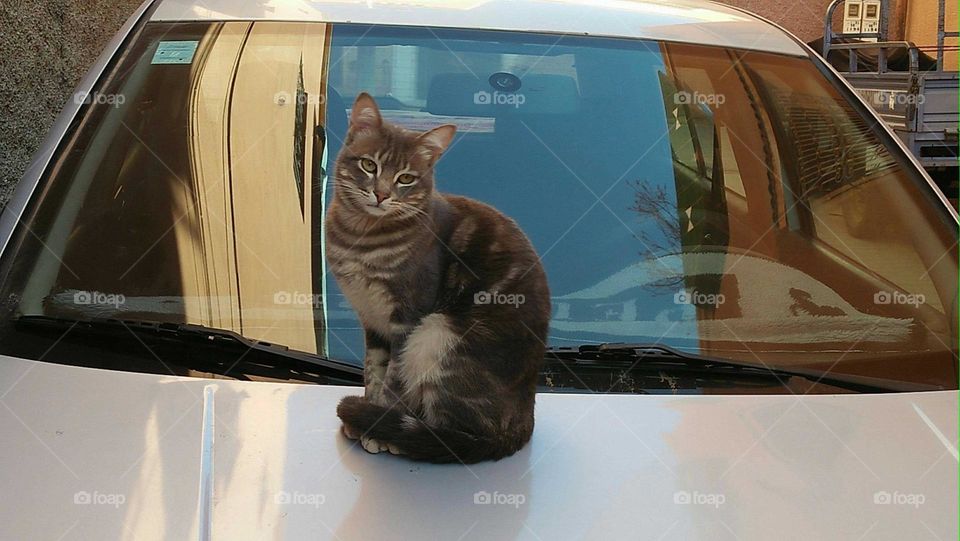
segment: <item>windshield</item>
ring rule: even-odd
[[[438,165],[438,189],[488,202],[518,222],[542,258],[554,300],[549,346],[571,347],[608,342],[659,344],[705,356],[957,387],[957,230],[925,181],[869,118],[807,58],[651,41],[445,29],[265,22],[147,24],[91,97],[23,218],[2,261],[2,320],[33,314],[68,318],[101,317],[197,324],[358,364],[363,356],[363,330],[324,264],[323,217],[333,189],[325,172],[341,147],[351,101],[362,90],[374,95],[388,121],[419,131],[453,122],[459,135]],[[2,326],[0,352],[41,359],[51,344],[23,339],[13,325]]]

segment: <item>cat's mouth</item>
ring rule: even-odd
[[[368,204],[364,205],[364,209],[369,213],[375,216],[381,216],[387,214],[389,210],[380,205],[372,204]]]

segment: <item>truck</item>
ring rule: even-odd
[[[834,0],[828,7],[824,23],[823,57],[832,63],[846,80],[879,114],[892,129],[955,205],[957,201],[958,146],[958,73],[944,68],[945,39],[959,37],[960,33],[945,31],[945,0],[939,0],[936,53],[935,63],[922,63],[923,55],[916,43],[888,40],[889,0],[882,0],[869,6],[845,0]],[[862,17],[876,17],[876,23],[861,26],[846,24],[840,33],[833,30],[834,13],[841,4],[848,4],[847,19],[858,16],[860,6],[873,9],[862,13]],[[905,60],[894,65],[889,60],[896,55]]]

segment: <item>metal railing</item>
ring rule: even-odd
[[[857,33],[838,33],[833,31],[833,20],[835,11],[846,0],[833,0],[828,7],[824,22],[823,57],[827,59],[831,50],[850,50],[850,72],[856,72],[856,49],[878,48],[878,71],[882,73],[887,71],[887,57],[886,52],[887,44],[901,44],[907,42],[887,42],[888,32],[889,0],[881,0],[879,26],[877,32]],[[937,70],[942,72],[944,63],[945,40],[949,38],[960,38],[960,31],[945,32],[945,0],[938,0],[937,51]],[[885,44],[879,48],[878,44],[868,43],[863,47],[847,47],[852,44],[833,43],[834,39],[843,37],[859,39],[868,38],[876,39]],[[912,64],[913,56],[918,53],[915,47],[909,44]]]
[[[909,73],[917,73],[919,69],[919,51],[917,47],[911,43],[906,41],[892,41],[888,42],[877,42],[839,43],[831,45],[833,50],[850,50],[850,73],[857,73],[857,56],[856,51],[863,49],[878,49],[880,52],[878,58],[878,73],[886,73],[887,67],[885,52],[887,49],[902,48],[908,50]],[[879,61],[882,57],[883,61]]]
[[[938,21],[937,61],[937,71],[943,71],[944,53],[944,42],[946,38],[956,38],[960,37],[960,32],[956,31],[950,32],[945,32],[945,0],[939,0]]]

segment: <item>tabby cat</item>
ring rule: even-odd
[[[516,223],[488,205],[463,197],[436,192],[433,167],[454,138],[456,127],[447,124],[420,134],[384,122],[374,98],[362,92],[353,105],[348,132],[334,170],[335,195],[325,219],[327,262],[340,287],[358,315],[365,332],[365,396],[344,397],[337,410],[345,437],[359,440],[370,453],[386,451],[416,460],[467,463],[504,458],[521,449],[531,437],[534,424],[535,387],[543,356],[551,308],[547,280],[537,254]]]

